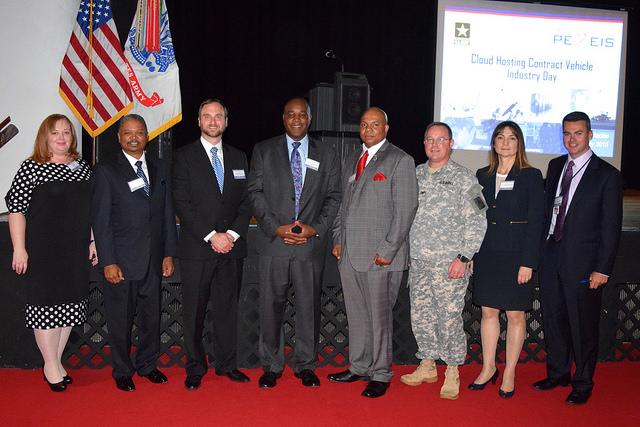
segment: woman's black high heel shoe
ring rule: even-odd
[[[499,375],[499,371],[497,367],[494,373],[490,379],[484,383],[479,384],[474,382],[468,385],[468,389],[471,390],[476,391],[480,391],[484,389],[486,385],[490,382],[493,384],[495,384]]]
[[[62,392],[66,390],[66,384],[64,380],[64,379],[61,381],[57,383],[50,383],[44,374],[44,370],[43,372],[43,377],[44,381],[48,384],[51,391],[56,392]]]
[[[499,393],[498,393],[501,398],[505,398],[505,399],[513,397],[513,396],[515,393],[515,387],[512,391],[506,392],[508,391],[503,391],[500,387],[499,389]]]

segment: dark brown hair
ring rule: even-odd
[[[489,174],[496,172],[499,164],[499,160],[497,152],[495,150],[495,140],[499,133],[503,131],[506,128],[510,128],[516,136],[517,140],[517,151],[514,166],[517,171],[521,169],[531,167],[527,159],[523,133],[518,124],[512,121],[505,121],[498,124],[494,130],[491,139],[491,150],[489,156]]]

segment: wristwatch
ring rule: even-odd
[[[463,255],[459,253],[456,258],[463,262],[463,263],[467,263],[471,260],[470,259]]]

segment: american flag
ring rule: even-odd
[[[131,109],[133,105],[127,69],[108,0],[81,0],[79,9],[67,52],[63,58],[59,86],[59,93],[89,134],[93,137],[97,136]]]

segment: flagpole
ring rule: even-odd
[[[92,166],[95,166],[97,162],[98,158],[97,159],[97,154],[96,143],[97,145],[96,137],[92,137]]]

